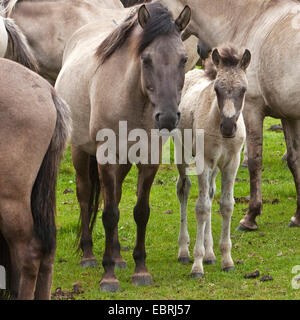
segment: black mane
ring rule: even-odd
[[[147,23],[137,44],[137,55],[140,55],[158,36],[167,35],[178,31],[177,29],[171,12],[164,6],[161,3],[156,2],[145,5],[150,15],[149,21]],[[115,29],[100,45],[97,49],[96,55],[100,60],[101,65],[117,50],[121,48],[130,36],[135,26],[138,24],[137,15],[139,7],[133,10],[133,11],[122,24]]]

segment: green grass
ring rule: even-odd
[[[122,247],[129,247],[130,251],[122,251],[122,255],[128,266],[125,270],[116,270],[116,275],[120,281],[121,291],[113,294],[100,292],[99,283],[103,273],[101,262],[104,249],[104,229],[99,215],[94,232],[94,252],[100,264],[100,268],[82,269],[79,265],[80,255],[75,253],[76,231],[79,214],[79,210],[75,192],[75,176],[70,153],[68,149],[61,166],[57,194],[57,207],[58,243],[53,280],[53,291],[58,287],[70,292],[75,281],[80,283],[84,292],[74,297],[78,299],[134,299],[142,300],[163,299],[222,299],[299,299],[300,291],[292,288],[291,282],[293,278],[292,267],[300,264],[300,229],[289,229],[287,226],[296,208],[296,199],[294,183],[290,172],[281,160],[285,147],[282,133],[266,131],[272,124],[278,124],[279,120],[267,118],[265,122],[263,168],[263,198],[267,203],[263,207],[263,214],[258,218],[259,230],[253,233],[244,233],[235,230],[246,211],[247,204],[237,203],[233,214],[231,231],[233,244],[232,255],[234,261],[242,261],[242,264],[237,264],[234,272],[226,273],[221,271],[220,252],[218,246],[222,220],[219,213],[218,200],[220,196],[220,177],[217,178],[217,190],[213,206],[212,225],[217,263],[213,266],[204,266],[205,278],[200,280],[190,278],[191,264],[184,266],[177,262],[178,245],[177,241],[180,223],[179,204],[176,195],[176,185],[177,173],[174,166],[162,166],[157,174],[151,193],[151,214],[147,230],[146,248],[147,254],[147,266],[154,280],[154,285],[147,287],[134,287],[131,282],[134,266],[132,252],[135,243],[136,227],[132,214],[136,199],[137,170],[134,166],[124,182],[120,210],[119,235]],[[196,223],[194,207],[197,196],[197,186],[196,177],[192,177],[193,184],[189,201],[188,218],[191,242],[190,251],[192,255],[196,232]],[[249,170],[240,168],[235,187],[235,198],[249,196]],[[244,275],[258,269],[262,275],[271,275],[274,281],[262,282],[258,279],[244,279]],[[73,188],[74,193],[63,194],[63,190]],[[163,214],[163,212],[172,208],[173,214]],[[275,199],[281,200],[276,204],[270,204]]]

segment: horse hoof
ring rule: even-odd
[[[191,278],[197,279],[201,279],[204,278],[204,274],[203,273],[199,273],[195,272],[196,273],[192,273],[190,274]]]
[[[94,268],[99,266],[97,260],[95,259],[82,259],[80,262],[80,266],[84,268]]]
[[[190,258],[188,257],[179,257],[178,259],[178,263],[179,262],[185,265],[190,263]]]
[[[112,280],[102,280],[100,283],[100,287],[101,291],[106,292],[111,292],[113,293],[119,291],[120,287],[119,281],[116,279]]]
[[[300,226],[291,221],[288,225],[289,228],[297,228],[298,227],[299,229]]]
[[[215,260],[207,260],[205,261],[204,259],[204,264],[209,265],[215,265],[217,261]]]
[[[126,269],[127,267],[127,265],[125,261],[119,261],[121,262],[117,262],[115,263],[115,267],[116,267],[120,269]]]
[[[257,230],[257,226],[256,228],[252,228],[244,226],[243,224],[239,224],[239,226],[235,229],[237,230],[245,232],[250,232],[255,231]]]
[[[235,267],[233,266],[229,267],[225,267],[221,269],[225,272],[229,272],[234,271]]]
[[[242,163],[241,166],[243,168],[248,168],[248,164],[244,163]]]
[[[134,274],[132,277],[132,283],[136,286],[148,286],[153,284],[151,275],[146,273],[142,273],[144,274]]]

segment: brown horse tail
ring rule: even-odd
[[[57,178],[60,161],[63,155],[71,128],[71,121],[69,108],[56,94],[53,88],[52,96],[57,112],[56,126],[49,146],[42,163],[32,190],[31,199],[31,206],[34,223],[34,231],[37,238],[41,241],[43,253],[50,253],[55,249],[56,243],[56,228],[55,221],[56,199],[56,188]]]
[[[0,272],[3,272],[3,266],[5,271],[5,276],[4,274],[0,274],[0,296],[0,300],[9,299],[11,291],[10,293],[11,285],[10,287],[11,271],[11,262],[9,249],[8,245],[6,241],[0,231]],[[4,289],[1,285],[2,284],[6,285],[5,286],[5,291]],[[6,283],[2,283],[3,280]]]
[[[6,29],[8,33],[10,41],[9,42],[9,46],[7,51],[6,56],[32,70],[33,71],[38,72],[39,70],[37,61],[31,49],[25,36],[18,26],[17,26],[13,20],[9,18],[4,19]]]
[[[98,167],[97,160],[95,156],[90,156],[89,171],[89,175],[91,187],[91,191],[90,196],[88,209],[89,219],[89,227],[91,231],[92,231],[96,221],[98,211],[100,206],[100,202],[101,188],[98,172]],[[81,226],[82,217],[80,216],[79,224],[77,241],[78,243],[78,248],[76,249],[80,250],[80,240],[82,233],[82,224]]]

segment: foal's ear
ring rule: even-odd
[[[212,60],[216,67],[219,67],[220,65],[221,60],[220,55],[218,51],[218,49],[214,49],[212,53]]]
[[[141,27],[144,29],[150,18],[150,14],[145,5],[143,5],[139,8],[138,15],[138,21]]]
[[[240,67],[244,70],[246,70],[248,67],[250,63],[251,59],[251,54],[249,50],[247,49],[246,49],[242,58],[240,62]]]
[[[176,19],[175,23],[177,27],[180,32],[184,30],[186,28],[190,21],[191,17],[191,10],[189,6],[187,5],[186,5],[183,10],[180,14],[178,18]]]

